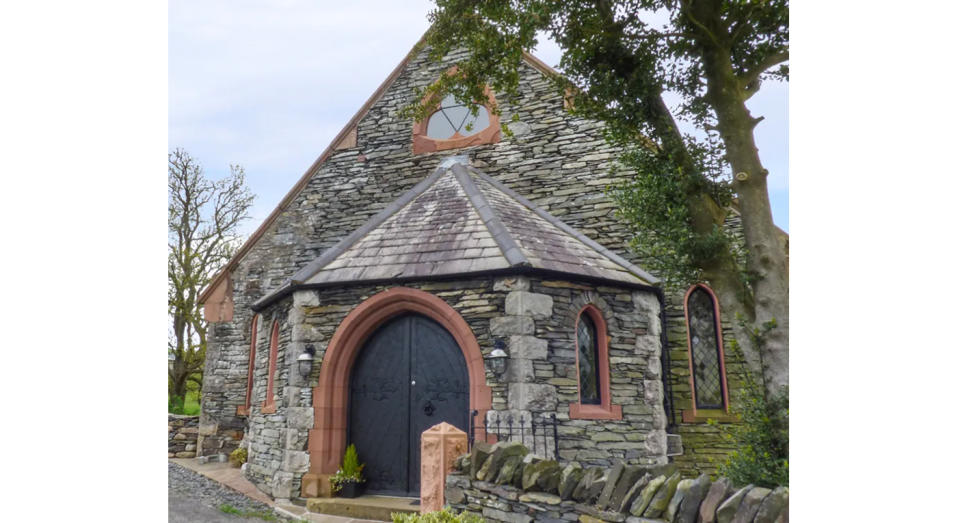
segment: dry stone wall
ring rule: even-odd
[[[198,416],[189,416],[172,414],[168,414],[168,458],[176,457],[181,458],[191,458],[196,456],[199,418]]]
[[[707,474],[685,479],[674,464],[654,466],[629,465],[619,462],[610,467],[584,467],[575,462],[563,465],[551,460],[543,460],[528,453],[522,444],[514,442],[493,444],[477,443],[471,453],[456,460],[456,471],[447,476],[445,494],[446,503],[457,512],[465,511],[482,516],[485,520],[513,523],[580,521],[586,523],[598,522],[737,523],[775,523],[788,521],[788,490],[785,486],[772,489],[750,485],[736,488],[726,477],[712,481]]]

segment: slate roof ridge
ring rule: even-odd
[[[396,199],[335,245],[322,253],[320,257],[309,263],[296,273],[291,280],[297,283],[302,282],[311,277],[362,238],[385,222],[391,217],[427,190],[441,177],[445,174],[448,168],[441,164],[427,177]]]
[[[630,272],[642,278],[651,284],[659,283],[660,279],[654,276],[603,246],[549,213],[492,177],[473,166],[467,166],[470,171],[495,188],[502,192],[556,227],[590,247]]]
[[[500,218],[472,179],[470,174],[462,163],[456,163],[449,167],[456,179],[464,190],[468,198],[480,217],[502,253],[512,267],[523,266],[529,266],[532,264],[523,253],[516,241],[503,224]]]

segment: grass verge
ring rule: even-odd
[[[275,521],[280,521],[278,517],[269,510],[261,510],[257,511],[245,510],[241,510],[228,504],[222,504],[218,507],[222,512],[235,515],[246,518],[257,518],[266,521],[274,522]]]

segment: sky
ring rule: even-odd
[[[419,0],[391,1],[353,1],[245,0],[192,2],[169,0],[168,148],[183,147],[204,166],[208,176],[218,178],[227,174],[230,163],[243,165],[251,189],[257,196],[244,232],[248,235],[259,226],[347,122],[413,46],[428,27],[426,16],[433,2]],[[768,82],[747,104],[754,116],[765,116],[754,132],[762,161],[770,173],[768,181],[775,224],[789,232],[788,193],[788,84]],[[561,53],[555,44],[546,40],[531,52],[549,65],[557,65]]]

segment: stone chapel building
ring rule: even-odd
[[[198,444],[199,456],[229,452],[241,444],[248,448],[247,477],[275,499],[317,496],[319,479],[336,471],[348,443],[356,444],[370,492],[416,496],[419,490],[419,433],[444,420],[480,438],[504,437],[498,425],[540,419],[545,452],[560,460],[593,464],[677,462],[685,472],[711,471],[726,450],[707,417],[729,422],[730,397],[737,392],[744,364],[725,353],[717,300],[705,283],[686,289],[663,289],[628,246],[629,233],[604,190],[631,175],[614,167],[619,151],[604,141],[601,123],[570,116],[549,77],[557,73],[531,55],[525,57],[517,102],[500,106],[514,136],[502,136],[498,117],[482,106],[475,117],[450,97],[421,123],[398,116],[399,109],[413,100],[414,87],[428,85],[450,69],[458,56],[436,64],[419,45],[400,63],[203,293],[206,319],[210,322]],[[729,225],[738,226],[732,210]]]

